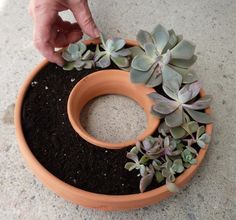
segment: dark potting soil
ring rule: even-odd
[[[22,112],[22,123],[25,137],[28,144],[34,155],[45,168],[60,179],[69,184],[84,190],[97,193],[115,195],[121,195],[139,193],[139,185],[140,177],[137,176],[138,172],[134,171],[130,172],[123,168],[127,161],[126,154],[131,148],[125,148],[118,150],[109,150],[98,147],[87,142],[76,133],[72,127],[67,116],[67,102],[70,92],[79,80],[88,75],[100,69],[83,70],[79,72],[76,70],[66,71],[54,64],[50,63],[41,70],[33,80],[26,94],[23,105]],[[156,188],[164,184],[164,180],[160,185],[154,180],[147,190]],[[112,69],[117,68],[114,64],[108,68]],[[89,46],[94,50],[95,46]]]

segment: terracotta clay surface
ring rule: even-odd
[[[157,203],[167,198],[173,194],[168,191],[166,186],[159,187],[159,188],[142,193],[129,195],[115,196],[106,195],[93,193],[82,190],[65,183],[53,175],[41,165],[32,153],[30,149],[25,140],[22,128],[21,119],[21,115],[22,105],[24,98],[26,92],[33,78],[37,75],[38,71],[44,67],[49,62],[44,61],[35,68],[30,75],[26,80],[21,89],[18,95],[15,110],[15,122],[17,139],[20,147],[21,152],[23,156],[34,173],[43,183],[46,186],[57,194],[70,201],[83,206],[93,208],[104,210],[124,210],[142,207],[152,204]],[[177,178],[175,183],[180,188],[187,184],[188,181],[192,178],[199,167],[207,151],[208,146],[206,146],[205,149],[201,149],[197,157],[197,164],[193,165]],[[212,124],[206,125],[206,132],[211,135],[212,132]],[[136,43],[132,41],[128,41],[128,44],[134,45]],[[95,41],[87,41],[85,43],[89,44]],[[201,96],[203,96],[205,92],[201,91]],[[211,113],[210,109],[205,110],[209,113]]]
[[[135,144],[137,140],[141,140],[150,135],[155,131],[159,123],[159,119],[151,114],[151,108],[154,103],[147,95],[148,94],[155,91],[154,89],[146,87],[143,85],[138,85],[131,83],[129,77],[129,73],[125,71],[119,70],[102,70],[91,74],[79,81],[72,91],[69,97],[67,108],[69,119],[73,127],[77,132],[82,137],[89,142],[95,145],[106,148],[113,149],[117,149]],[[96,97],[108,94],[114,94],[123,95],[128,97],[136,101],[144,110],[146,114],[147,118],[147,129],[135,139],[131,140],[121,143],[111,143],[102,141],[97,139],[92,136],[87,132],[85,130],[81,124],[79,116],[84,106],[91,100]]]

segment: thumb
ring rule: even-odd
[[[99,31],[92,17],[92,15],[89,8],[87,0],[82,0],[78,2],[76,3],[78,4],[71,5],[71,8],[70,8],[74,15],[77,21],[83,32],[91,37],[95,37],[93,38],[99,37]]]

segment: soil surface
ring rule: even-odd
[[[127,161],[126,154],[130,148],[124,148],[120,150],[109,150],[98,147],[87,142],[76,133],[71,126],[67,114],[67,103],[68,97],[75,84],[84,77],[100,69],[83,70],[79,72],[76,70],[66,71],[54,64],[50,63],[41,70],[34,79],[26,94],[23,105],[22,112],[22,124],[26,140],[33,153],[42,165],[48,169],[53,174],[62,180],[69,184],[84,190],[97,193],[115,195],[119,195],[139,193],[139,184],[140,178],[135,171],[130,172],[124,169],[124,166]],[[165,183],[158,184],[155,180],[146,190],[151,190]],[[110,65],[111,69],[118,68],[114,65]]]

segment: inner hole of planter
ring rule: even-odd
[[[140,134],[144,132],[147,127],[147,120],[145,111],[143,109],[137,102],[130,98],[125,96],[113,94],[110,94],[97,97],[89,101],[83,108],[80,114],[80,122],[83,128],[92,136],[101,141],[113,143],[122,143],[129,140],[133,140],[137,138]]]

